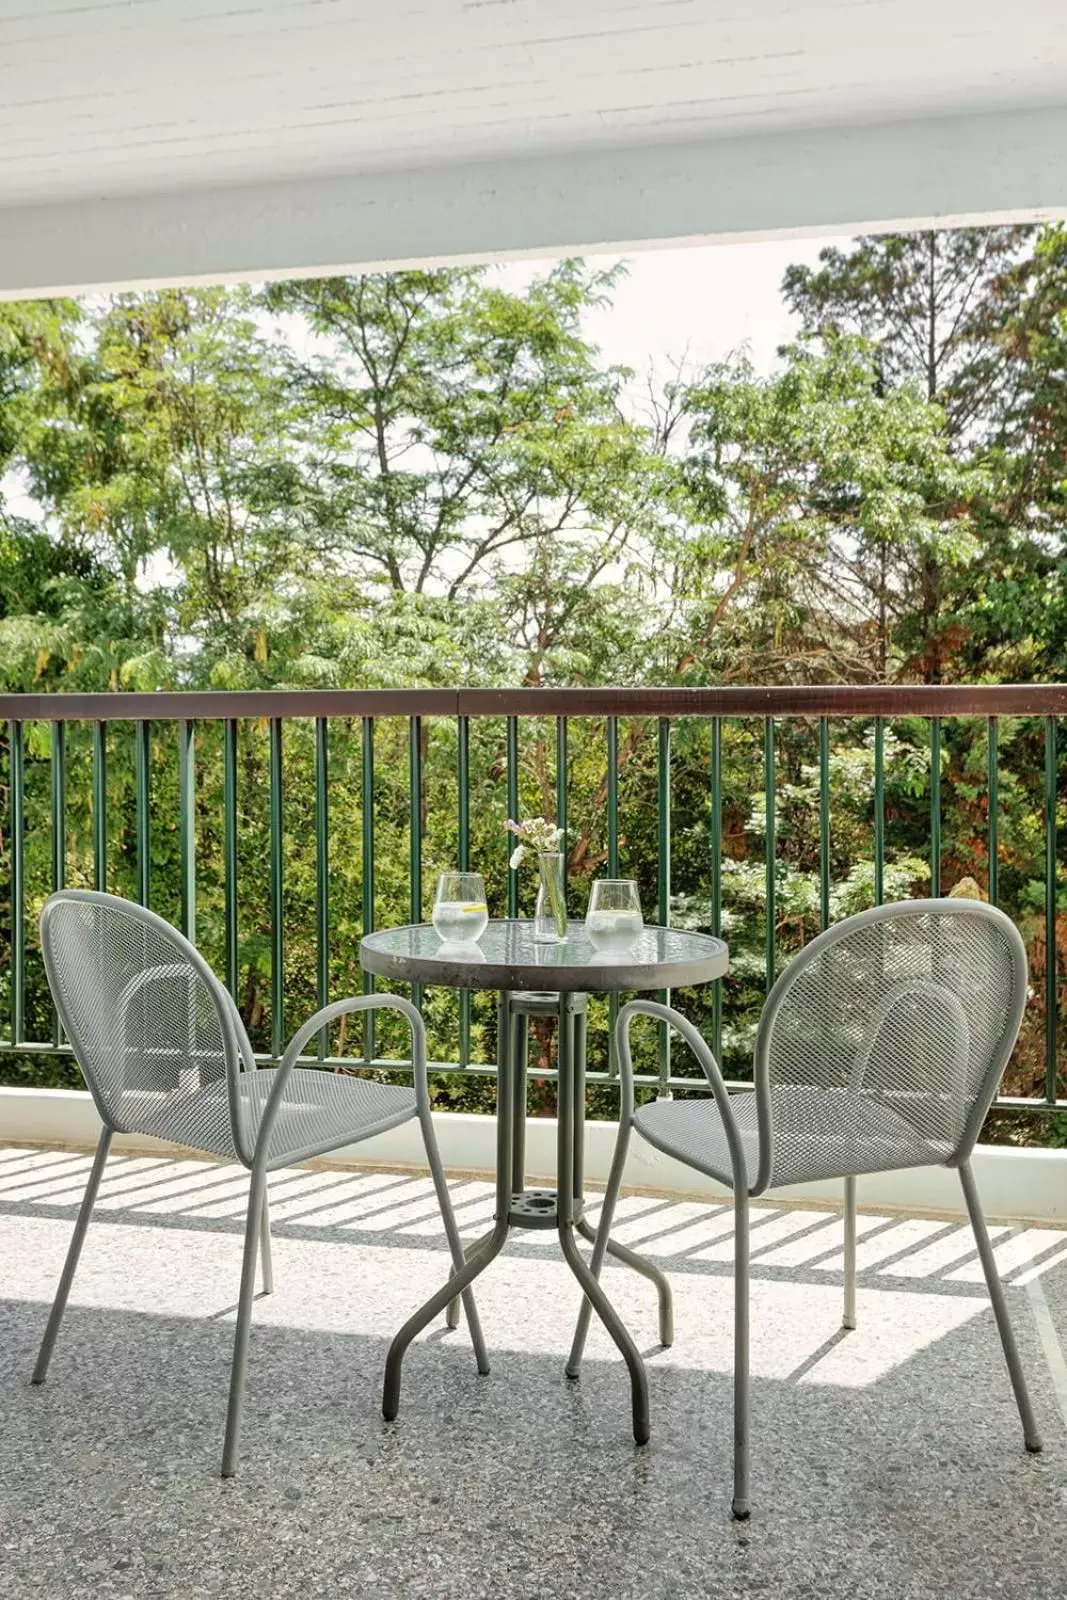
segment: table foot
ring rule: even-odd
[[[655,1285],[658,1299],[659,1341],[664,1348],[672,1347],[674,1340],[673,1294],[669,1280],[662,1270],[637,1253],[609,1237],[606,1246],[607,1252]],[[576,1225],[583,1238],[590,1243],[595,1243],[597,1233],[585,1218],[579,1218]]]
[[[401,1328],[395,1336],[387,1354],[383,1393],[382,1410],[385,1420],[393,1422],[398,1414],[401,1382],[401,1372],[404,1355],[414,1338],[452,1302],[459,1297],[488,1266],[502,1248],[510,1230],[505,1216],[498,1220],[492,1232],[476,1244],[469,1254],[462,1271],[452,1273],[449,1279]],[[483,1376],[490,1371],[487,1358],[484,1365],[479,1362],[479,1371]]]
[[[634,1441],[639,1445],[647,1444],[650,1436],[650,1404],[647,1374],[640,1353],[597,1279],[593,1275],[581,1254],[571,1226],[563,1224],[559,1229],[559,1239],[564,1256],[585,1292],[587,1300],[596,1311],[626,1362],[631,1380],[632,1422]],[[568,1376],[578,1376],[577,1372],[572,1374],[568,1367]]]

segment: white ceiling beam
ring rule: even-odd
[[[635,247],[647,245],[926,224],[1067,216],[1067,107],[865,125],[849,125],[685,143],[661,143],[361,174],[317,177],[0,209],[0,296],[6,298],[107,288],[318,274],[333,271]]]

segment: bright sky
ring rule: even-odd
[[[848,246],[848,238],[806,239],[654,250],[624,256],[585,257],[590,264],[606,268],[621,259],[628,263],[627,276],[618,283],[611,307],[589,313],[585,329],[609,362],[631,367],[642,386],[651,366],[660,377],[671,375],[674,364],[684,357],[697,368],[745,347],[757,371],[768,372],[774,364],[777,347],[791,339],[798,327],[781,300],[780,287],[785,268],[792,263],[816,264],[820,250],[828,245]],[[551,267],[549,260],[505,264],[495,269],[506,286],[518,289]]]

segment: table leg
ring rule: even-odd
[[[501,994],[498,1012],[497,1170],[495,1219],[493,1230],[472,1248],[461,1271],[453,1275],[397,1332],[387,1354],[383,1393],[382,1410],[386,1420],[392,1421],[398,1415],[403,1357],[414,1338],[483,1272],[503,1247],[510,1230],[509,1216],[512,1192],[512,1165],[514,1133],[514,1083],[510,1057],[510,1017],[506,994]]]
[[[646,1444],[650,1435],[650,1412],[647,1374],[636,1346],[597,1280],[582,1257],[575,1238],[575,1173],[580,1160],[581,1123],[576,1115],[573,1015],[571,996],[565,993],[560,998],[558,1037],[558,1144],[557,1167],[557,1225],[562,1252],[582,1287],[588,1300],[597,1312],[627,1364],[631,1380],[633,1435],[638,1444]]]
[[[511,1182],[513,1194],[521,1194],[525,1184],[525,1162],[527,1095],[528,1036],[529,1018],[520,1014],[509,1015],[511,1064],[515,1084],[513,1118],[512,1171]]]
[[[668,1349],[674,1342],[673,1294],[669,1280],[661,1269],[636,1252],[608,1237],[606,1244],[606,1252],[654,1284],[657,1290],[660,1345]],[[580,1218],[577,1224],[578,1231],[587,1242],[596,1245],[597,1233],[586,1219]],[[571,1373],[568,1368],[568,1375],[577,1376],[577,1372]]]
[[[594,1276],[599,1277],[600,1265],[605,1251],[653,1283],[657,1289],[660,1343],[665,1347],[671,1347],[674,1337],[673,1296],[669,1281],[662,1271],[637,1253],[609,1238],[601,1247],[598,1260],[596,1251],[590,1266]],[[584,1069],[586,1017],[583,1012],[573,1017],[575,1036],[574,1072],[575,1140],[574,1193],[577,1200],[582,1200],[586,1086]],[[575,1379],[579,1378],[581,1357],[587,1335],[591,1306],[586,1298],[582,1304],[575,1338],[567,1365],[567,1375]],[[597,1232],[580,1212],[575,1225],[582,1238],[596,1246]]]
[[[584,1195],[584,1150],[586,1103],[586,1050],[587,1014],[585,1010],[570,1013],[572,1043],[571,1066],[574,1083],[574,1137],[573,1192],[576,1202],[582,1202]],[[581,1205],[576,1208],[580,1227]],[[564,1025],[561,1016],[560,1029]]]

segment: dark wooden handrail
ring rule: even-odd
[[[1040,684],[765,686],[689,688],[613,688],[391,689],[73,693],[0,695],[0,719],[19,721],[221,720],[236,718],[277,718],[427,716],[723,716],[727,717],[804,716],[842,717],[1067,715],[1067,683]]]

